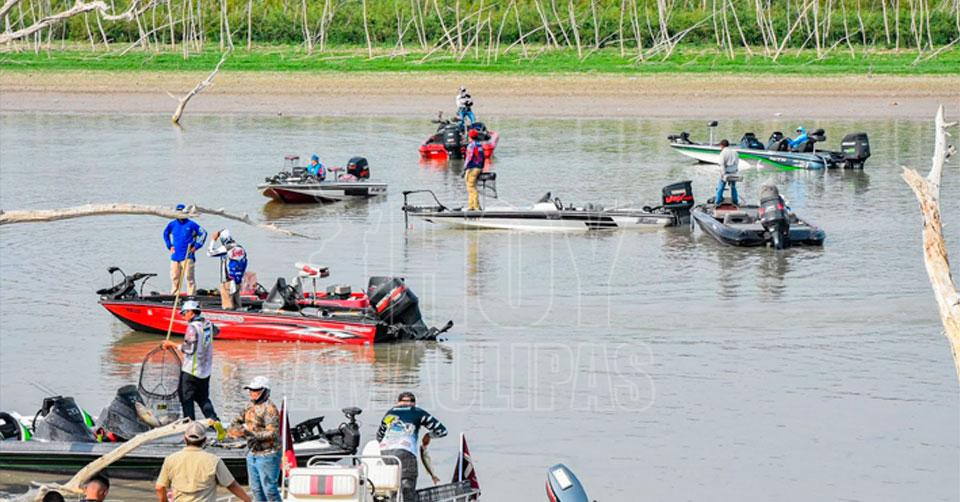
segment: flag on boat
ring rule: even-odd
[[[289,474],[290,469],[297,467],[297,462],[293,446],[294,442],[290,428],[286,397],[283,397],[280,411],[281,423],[281,432],[283,456],[282,461],[282,467],[285,479]]]
[[[480,487],[467,444],[465,439],[465,435],[461,432],[460,437],[460,447],[459,454],[452,482],[457,482],[465,480],[469,481],[471,488],[475,489],[479,491]],[[475,497],[470,500],[476,500]]]

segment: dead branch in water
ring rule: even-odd
[[[213,80],[220,70],[222,66],[232,52],[233,48],[229,47],[223,54],[220,60],[213,71],[202,81],[195,86],[190,92],[183,97],[179,98],[168,92],[171,98],[178,100],[178,105],[171,119],[174,124],[179,125],[179,122],[186,105],[190,99],[204,90],[213,84]]]
[[[161,205],[119,204],[90,204],[68,208],[49,210],[32,210],[0,211],[0,225],[45,222],[94,216],[115,215],[146,215],[173,219],[184,215],[168,207]],[[278,227],[272,224],[255,222],[246,213],[240,214],[232,213],[222,208],[218,209],[213,209],[196,206],[189,206],[188,216],[210,215],[219,216],[227,219],[241,222],[245,224],[293,236],[311,239],[315,237]]]
[[[940,316],[952,351],[958,378],[960,380],[960,297],[952,277],[946,246],[943,235],[940,207],[940,190],[943,166],[950,157],[956,153],[956,148],[947,144],[948,128],[957,125],[957,122],[946,123],[942,104],[938,110],[935,123],[935,146],[931,170],[926,177],[921,176],[916,170],[903,168],[902,177],[914,192],[919,202],[923,218],[923,242],[925,266],[938,303]]]

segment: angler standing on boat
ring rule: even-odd
[[[240,307],[240,288],[247,265],[247,256],[244,248],[235,242],[229,230],[225,228],[215,233],[212,237],[208,251],[208,256],[220,258],[220,277],[219,290],[223,309],[233,310]]]
[[[196,300],[188,300],[181,306],[181,312],[188,323],[182,345],[168,340],[163,342],[163,348],[179,350],[183,356],[179,386],[179,395],[183,416],[196,420],[194,403],[198,404],[205,417],[214,421],[218,434],[218,439],[222,439],[222,427],[209,396],[209,387],[213,356],[213,339],[220,330],[203,316],[199,304]]]
[[[184,435],[185,448],[169,456],[164,461],[155,488],[159,502],[168,502],[168,490],[173,488],[173,502],[215,502],[217,498],[217,485],[225,487],[235,496],[245,502],[253,502],[236,481],[222,460],[217,456],[203,450],[206,440],[206,427],[197,421],[190,424]]]
[[[181,215],[168,223],[163,232],[163,236],[166,247],[170,252],[171,265],[170,274],[172,284],[171,294],[178,295],[182,287],[181,280],[185,279],[187,283],[187,292],[190,296],[195,294],[196,288],[194,272],[195,250],[202,248],[207,235],[205,230],[198,224],[186,217],[189,211],[185,204],[178,204],[175,209]]]
[[[426,428],[434,438],[446,437],[447,429],[442,423],[426,411],[416,406],[416,396],[411,392],[402,392],[399,396],[396,405],[386,412],[377,433],[377,438],[380,443],[381,454],[387,456],[395,456],[400,460],[401,470],[401,485],[402,497],[404,501],[416,501],[416,491],[418,472],[419,431],[421,427]]]
[[[460,120],[460,127],[462,131],[465,127],[465,121],[469,117],[471,125],[475,123],[476,119],[472,109],[473,103],[471,95],[467,92],[466,88],[461,86],[458,94],[456,98],[456,104],[458,116]]]
[[[321,162],[320,164],[319,158],[317,154],[312,154],[310,163],[306,169],[309,175],[315,178],[319,181],[325,181],[326,172],[325,168]]]
[[[721,146],[720,161],[721,173],[714,201],[719,206],[723,201],[723,197],[727,182],[730,184],[731,192],[731,200],[734,205],[738,205],[738,194],[736,185],[739,171],[739,157],[737,151],[729,146],[729,141],[726,139],[722,139],[719,144]]]
[[[256,501],[282,501],[277,483],[279,479],[281,466],[280,414],[276,406],[270,399],[269,379],[263,376],[257,376],[245,388],[249,393],[250,401],[241,415],[234,420],[228,432],[231,437],[246,439],[248,450],[246,461],[250,488]]]
[[[467,210],[481,210],[477,188],[477,181],[482,171],[485,160],[485,153],[482,145],[478,139],[478,133],[476,129],[471,129],[468,134],[470,141],[466,148],[464,164],[464,175],[466,182],[466,186],[468,193],[468,203]]]

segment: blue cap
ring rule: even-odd
[[[319,159],[318,155],[314,154],[311,156],[311,160],[314,160],[319,161]]]

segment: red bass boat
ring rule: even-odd
[[[441,117],[432,121],[438,125],[437,132],[426,139],[419,148],[421,159],[426,160],[443,160],[464,158],[466,146],[469,142],[457,119],[449,120]],[[488,130],[484,124],[478,122],[470,125],[470,129],[478,130],[478,139],[482,143],[486,160],[492,158],[499,139],[498,133]]]
[[[198,301],[205,317],[219,328],[219,339],[364,345],[407,340],[435,340],[454,325],[451,320],[442,328],[427,327],[422,318],[417,297],[400,277],[370,277],[367,292],[355,292],[345,285],[330,286],[326,291],[316,291],[316,279],[329,276],[329,269],[308,264],[297,264],[298,278],[291,284],[279,277],[270,292],[259,284],[241,295],[241,307],[235,310],[222,309],[218,291],[199,290],[190,298]],[[128,276],[117,267],[109,267],[110,274],[119,273],[122,277],[110,287],[98,291],[100,305],[134,330],[166,334],[173,313],[174,295],[155,292],[143,294],[144,283],[156,274],[137,273]],[[172,330],[176,335],[183,335],[187,326],[186,320],[177,311]],[[313,280],[313,291],[304,291],[304,279]]]

